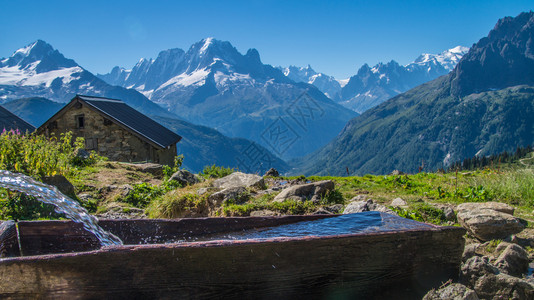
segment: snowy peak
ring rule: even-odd
[[[0,67],[16,67],[20,70],[27,70],[32,69],[38,74],[60,69],[76,67],[78,66],[73,60],[67,59],[50,45],[42,40],[39,40],[31,44],[15,51],[11,57],[0,61]]]
[[[438,64],[442,66],[448,71],[452,71],[456,65],[460,60],[469,50],[469,48],[461,46],[456,46],[456,47],[446,50],[439,54],[429,54],[425,53],[420,55],[412,64],[422,65],[434,64]],[[405,67],[409,67],[411,64],[410,64]]]
[[[68,83],[79,78],[84,70],[71,59],[66,59],[59,51],[55,50],[52,46],[41,40],[39,40],[31,44],[15,51],[11,57],[0,61],[0,85],[32,86],[53,87]]]
[[[285,76],[292,80],[296,82],[303,82],[311,84],[315,86],[322,92],[331,99],[336,100],[338,99],[341,90],[341,86],[339,82],[333,77],[327,75],[323,73],[317,73],[309,64],[305,67],[290,66],[285,68],[281,67],[277,68],[282,71]]]

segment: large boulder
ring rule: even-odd
[[[376,211],[383,212],[391,214],[396,215],[396,213],[390,209],[383,205],[376,203],[374,203],[372,199],[362,200],[361,194],[353,198],[349,204],[345,208],[342,214],[347,214],[364,212],[369,211]]]
[[[495,264],[499,270],[509,275],[519,277],[523,274],[527,272],[529,264],[529,256],[526,250],[520,246],[515,244],[508,244],[506,248],[504,249],[495,262]]]
[[[526,280],[501,273],[496,275],[490,274],[485,275],[478,279],[474,287],[475,290],[478,296],[483,299],[515,299],[519,300],[528,299],[534,299],[534,286]]]
[[[288,200],[293,200],[302,201],[309,200],[317,202],[328,192],[333,191],[335,187],[335,183],[330,180],[321,181],[291,186],[285,189],[273,199],[274,202],[282,202]]]
[[[219,208],[225,201],[231,201],[236,204],[240,204],[244,203],[250,199],[250,195],[245,187],[240,186],[234,187],[227,188],[209,195],[208,200],[211,207]]]
[[[491,274],[495,275],[499,273],[499,270],[489,262],[489,258],[485,257],[473,256],[466,261],[461,267],[461,275],[462,283],[470,287],[474,287],[478,279],[485,275]]]
[[[263,177],[253,174],[248,174],[240,172],[235,172],[222,178],[216,180],[212,183],[213,187],[223,189],[237,187],[253,187],[261,189],[265,188],[265,183]]]
[[[423,298],[423,300],[477,300],[479,299],[475,291],[459,283],[453,283],[437,290],[432,290],[426,294]]]
[[[469,231],[475,237],[483,241],[487,241],[495,239],[504,239],[511,235],[522,231],[525,227],[523,223],[520,219],[513,217],[513,208],[505,204],[501,203],[488,202],[486,203],[465,203],[458,206],[457,218],[460,225]]]
[[[75,195],[75,189],[73,185],[69,182],[67,178],[62,175],[55,175],[53,176],[46,176],[42,178],[42,182],[49,185],[54,186],[62,193],[70,197],[74,197]]]
[[[182,186],[193,185],[199,182],[199,179],[192,173],[186,170],[179,170],[173,174],[169,179],[169,180],[176,181],[182,185]]]

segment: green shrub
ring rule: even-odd
[[[133,190],[128,193],[124,198],[120,198],[120,201],[127,203],[135,207],[144,208],[152,201],[157,197],[161,196],[165,192],[164,188],[156,186],[146,183],[142,183],[133,185]]]
[[[173,167],[172,167],[165,165],[163,167],[163,172],[164,180],[167,181],[173,174],[179,170],[183,163],[184,157],[183,155],[179,155],[174,157],[174,163]]]
[[[203,170],[199,175],[207,179],[212,178],[221,178],[231,174],[236,171],[232,168],[221,167],[214,165],[210,165],[212,166],[205,166]]]

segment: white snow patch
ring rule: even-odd
[[[7,85],[30,86],[35,86],[44,85],[49,88],[51,84],[56,78],[62,78],[62,83],[68,83],[77,78],[76,74],[83,72],[83,69],[79,67],[64,68],[43,73],[37,74],[35,71],[35,67],[27,68],[23,70],[19,69],[18,65],[13,67],[8,67],[0,68],[0,84]],[[31,64],[36,65],[37,62]]]
[[[173,85],[187,86],[194,85],[199,86],[204,84],[206,78],[209,73],[208,69],[200,69],[202,70],[197,70],[189,74],[183,73],[170,79],[159,87],[158,89],[164,88],[168,86]]]
[[[248,74],[244,74],[236,73],[225,74],[219,71],[217,71],[214,76],[215,81],[218,86],[226,86],[230,83],[234,84],[235,83],[243,83],[254,84],[255,80]]]
[[[337,80],[340,85],[342,88],[349,82],[350,78],[345,78],[347,79],[343,79]]]
[[[451,157],[452,157],[450,153],[448,153],[443,160],[443,165],[445,166],[449,166],[451,163]]]
[[[209,37],[207,38],[206,38],[203,45],[200,50],[200,54],[201,54],[205,53],[208,48],[213,41],[214,38],[213,37]]]

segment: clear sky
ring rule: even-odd
[[[76,0],[60,1],[0,0],[0,57],[8,57],[17,49],[27,45],[38,39],[46,41],[65,55],[93,73],[107,73],[115,65],[131,68],[140,58],[155,58],[161,50],[172,48],[188,49],[192,44],[206,37],[229,41],[243,54],[250,48],[257,48],[263,62],[276,66],[298,65],[303,66],[309,64],[317,71],[343,79],[355,74],[360,66],[365,63],[372,65],[394,59],[403,65],[411,62],[421,53],[437,53],[458,45],[470,46],[488,33],[499,19],[505,16],[515,16],[521,12],[534,9],[534,0],[482,0],[478,1],[460,0],[386,0],[318,1],[264,0],[232,1],[126,0]]]

